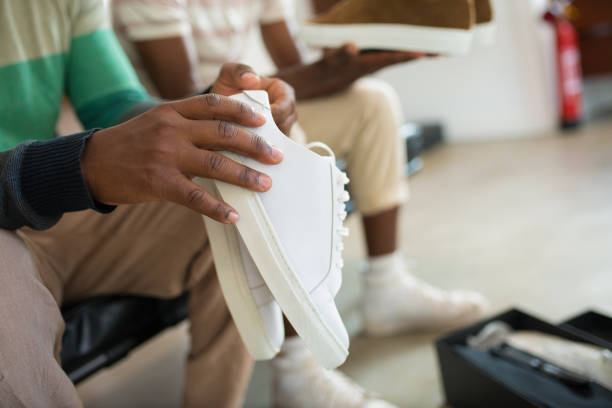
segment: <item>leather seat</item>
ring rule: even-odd
[[[187,293],[179,297],[169,300],[131,296],[110,296],[98,297],[73,305],[69,305],[62,310],[66,325],[62,343],[61,359],[64,370],[75,384],[83,380],[100,369],[111,365],[126,356],[130,351],[165,329],[178,323],[187,317]]]

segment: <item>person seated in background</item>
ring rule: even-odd
[[[406,197],[404,182],[405,148],[398,132],[402,119],[398,97],[390,86],[380,80],[363,77],[387,66],[412,60],[424,55],[401,52],[361,52],[352,44],[324,51],[322,59],[307,65],[291,30],[295,22],[292,16],[293,5],[290,0],[261,0],[242,2],[211,0],[205,2],[120,0],[113,3],[114,25],[120,39],[144,83],[162,97],[172,99],[191,94],[215,76],[224,61],[244,59],[251,35],[259,27],[266,48],[278,70],[274,76],[284,80],[294,87],[298,101],[297,112],[308,141],[319,140],[330,146],[337,156],[346,161],[352,195],[363,220],[369,263],[363,278],[364,323],[366,332],[372,335],[391,335],[402,332],[426,329],[439,329],[470,322],[481,316],[486,302],[478,293],[437,289],[411,275],[398,244],[399,209]],[[334,398],[354,398],[365,393],[362,389],[346,381],[338,372],[328,372],[308,355],[306,348],[296,336],[288,340],[274,363],[276,406],[311,407],[318,398],[323,407]]]
[[[217,280],[201,213],[224,223],[234,223],[240,215],[190,180],[195,176],[218,179],[260,192],[267,189],[257,182],[268,177],[226,159],[215,151],[229,149],[268,164],[280,163],[283,154],[240,126],[261,126],[266,120],[249,107],[225,96],[247,89],[266,89],[274,106],[275,120],[290,129],[295,102],[292,89],[281,80],[258,77],[248,66],[226,63],[208,93],[166,104],[153,101],[141,86],[111,29],[105,0],[38,1],[34,0],[0,0],[0,239],[0,406],[5,407],[82,407],[76,389],[62,369],[59,357],[64,324],[59,306],[98,295],[127,294],[166,298],[188,291],[191,347],[186,366],[184,407],[236,407],[243,402],[253,361],[242,343],[225,303]],[[63,94],[67,94],[87,132],[56,138],[54,131]]]

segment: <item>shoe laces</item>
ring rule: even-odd
[[[333,266],[339,270],[343,268],[342,252],[344,248],[343,238],[349,236],[349,229],[342,225],[347,216],[346,205],[350,198],[349,192],[344,188],[350,181],[345,172],[343,172],[335,165],[336,161],[335,155],[329,146],[321,142],[313,142],[306,145],[309,150],[320,149],[326,152],[332,161],[333,184],[332,189],[334,196],[334,210],[336,218],[334,225],[336,235],[334,238],[334,253],[335,253]]]

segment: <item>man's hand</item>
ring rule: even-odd
[[[421,58],[427,56],[421,53],[390,51],[360,51],[355,44],[346,44],[340,48],[326,49],[322,59],[310,65],[294,65],[280,70],[276,76],[283,79],[294,87],[299,100],[330,95],[345,89],[358,79],[388,66]]]
[[[266,120],[247,105],[218,94],[208,94],[162,104],[127,122],[95,133],[87,143],[81,159],[82,170],[89,190],[95,200],[108,204],[141,203],[151,201],[171,201],[187,207],[223,223],[235,223],[239,217],[236,210],[191,181],[195,176],[220,180],[259,192],[267,191],[273,183],[268,176],[237,163],[216,152],[225,150],[253,158],[265,164],[278,164],[282,159],[282,153],[268,144],[264,139],[242,128],[238,124],[250,127],[261,126]]]
[[[259,76],[247,65],[232,63],[225,63],[221,69],[219,75],[212,88],[212,92],[222,95],[230,96],[245,90],[263,90],[267,91],[269,96],[273,117],[280,130],[287,136],[297,119],[297,113],[295,105],[295,96],[293,88],[285,82],[276,78],[268,78]]]
[[[422,53],[391,51],[360,51],[355,44],[350,43],[338,48],[325,50],[322,61],[324,66],[328,71],[328,75],[341,75],[346,76],[354,80],[377,71],[383,68],[396,64],[406,62],[427,56]]]

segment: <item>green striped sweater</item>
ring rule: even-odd
[[[0,0],[0,151],[12,148],[29,139],[43,140],[53,138],[63,95],[67,95],[85,128],[107,127],[115,123],[120,116],[136,104],[148,98],[110,28],[108,2],[101,0]]]

